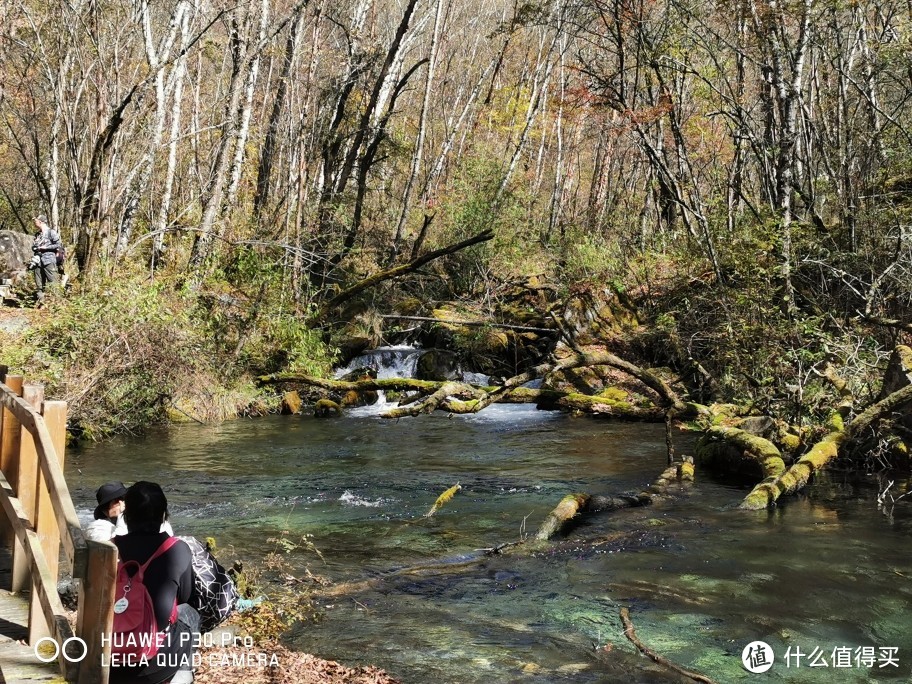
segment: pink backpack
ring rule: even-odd
[[[140,565],[137,561],[118,561],[116,580],[112,637],[111,641],[112,655],[121,663],[129,665],[138,665],[142,659],[154,659],[167,634],[158,630],[153,601],[143,581],[144,572],[152,561],[169,550],[179,539],[169,536],[144,564]],[[176,599],[170,619],[171,625],[176,621],[177,613]]]

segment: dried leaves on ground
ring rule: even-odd
[[[349,667],[334,661],[324,660],[309,654],[292,651],[273,642],[256,648],[257,653],[251,654],[248,649],[237,647],[215,647],[201,650],[201,663],[195,674],[195,683],[202,684],[400,684],[399,680],[392,677],[382,670],[373,666]],[[268,661],[267,665],[257,661],[257,654],[264,654],[259,661]]]

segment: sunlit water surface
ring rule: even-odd
[[[912,504],[901,500],[889,516],[878,510],[874,482],[829,476],[771,513],[747,513],[732,509],[748,489],[716,481],[698,470],[698,483],[671,503],[592,516],[561,542],[535,554],[492,557],[466,569],[386,576],[369,590],[320,602],[326,618],[295,630],[288,639],[301,649],[351,664],[378,664],[408,682],[676,682],[682,679],[639,655],[624,636],[618,609],[628,607],[641,640],[668,659],[723,683],[764,678],[779,682],[854,682],[909,681],[912,668],[912,561],[909,550]],[[302,548],[289,553],[291,563],[338,582],[379,577],[396,569],[434,562],[456,563],[532,532],[565,493],[633,493],[648,485],[665,466],[664,430],[661,426],[578,419],[525,407],[492,406],[476,416],[441,415],[387,422],[369,413],[336,419],[277,417],[229,422],[218,426],[191,425],[71,451],[66,475],[81,516],[90,517],[96,486],[110,479],[159,481],[169,496],[173,525],[177,533],[216,537],[228,557],[255,558],[278,547],[273,539],[309,536],[326,561]],[[749,674],[741,665],[741,649],[756,638],[770,643],[778,659],[765,675]],[[789,647],[809,654],[820,648],[828,667],[809,667],[809,657],[787,665],[782,657]],[[431,519],[423,518],[439,494],[458,482],[463,490]],[[832,651],[845,646],[853,651],[851,667],[834,667]],[[873,667],[853,660],[857,648],[874,647]],[[898,648],[899,668],[884,664],[882,648]],[[690,444],[682,435],[677,448],[686,452]]]

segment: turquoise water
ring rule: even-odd
[[[434,415],[391,422],[366,414],[326,420],[288,416],[235,421],[216,426],[188,426],[71,451],[66,476],[80,514],[90,516],[95,487],[110,479],[159,481],[168,493],[176,533],[217,537],[229,558],[256,558],[277,546],[268,539],[309,537],[326,561],[302,548],[287,554],[293,565],[337,581],[376,579],[368,590],[320,600],[324,620],[295,629],[287,638],[303,650],[351,664],[378,664],[407,682],[686,682],[638,653],[624,637],[618,610],[627,606],[641,640],[666,658],[718,681],[851,682],[909,681],[912,670],[912,560],[909,553],[912,501],[900,500],[889,517],[877,509],[875,481],[828,476],[772,512],[747,513],[732,509],[748,489],[699,473],[696,485],[660,505],[587,517],[566,539],[537,552],[484,558],[474,564],[416,574],[391,572],[427,563],[455,564],[533,532],[565,493],[577,491],[608,494],[640,491],[665,468],[663,426],[578,419],[525,407],[494,406],[475,416]],[[742,648],[756,639],[768,642],[777,656],[772,670],[751,675],[741,665]],[[833,667],[833,649],[874,649],[873,666]],[[431,519],[423,518],[441,492],[458,482],[463,489]],[[783,660],[788,649],[824,653],[827,667],[809,667],[810,658]],[[899,668],[888,664],[886,648],[896,648]],[[686,452],[690,441],[680,435],[677,447]]]

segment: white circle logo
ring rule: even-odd
[[[47,663],[54,662],[61,654],[61,650],[64,659],[71,663],[79,663],[88,655],[88,648],[86,643],[83,639],[73,636],[68,638],[64,641],[62,646],[54,639],[50,637],[44,637],[38,640],[34,646],[33,650],[36,658],[42,662]],[[74,657],[68,653],[67,648],[70,643],[78,644],[82,646],[82,654]],[[42,655],[40,646],[46,642],[53,645],[54,651],[52,656],[46,656]]]
[[[744,668],[751,673],[762,673],[767,671],[772,667],[774,660],[774,653],[772,647],[768,644],[762,641],[754,641],[744,647],[741,658]]]

